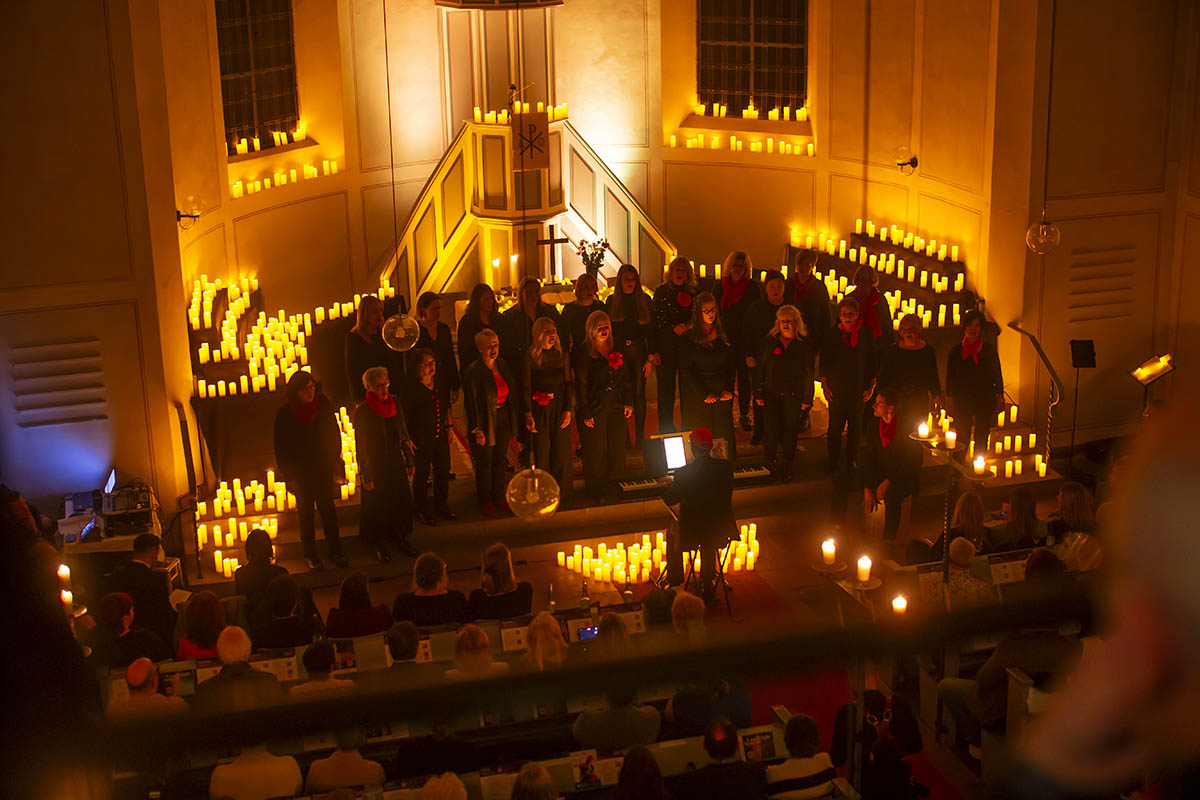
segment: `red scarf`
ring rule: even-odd
[[[509,388],[507,383],[498,371],[493,373],[496,390],[496,406],[504,405],[507,401],[509,392]]]
[[[881,444],[883,448],[889,447],[895,437],[897,431],[899,415],[893,414],[891,422],[886,424],[881,417],[879,423],[879,429]]]
[[[965,337],[962,342],[961,354],[962,360],[972,359],[977,366],[979,363],[979,357],[982,345],[982,338],[977,338],[973,344],[969,343]]]
[[[805,301],[809,291],[816,281],[815,277],[810,272],[802,282],[799,275],[795,275],[793,278],[795,289],[795,300],[797,305],[801,304]]]
[[[397,412],[394,396],[389,394],[386,401],[379,401],[373,393],[368,392],[366,396],[366,403],[376,414],[385,419],[395,416]]]
[[[851,348],[856,348],[858,343],[859,332],[862,326],[861,318],[855,321],[850,327],[846,327],[844,323],[839,322],[838,328],[842,333],[842,337],[845,343]]]
[[[880,293],[876,287],[872,287],[869,293],[855,292],[860,302],[861,309],[860,320],[864,321],[874,338],[879,338],[882,332],[877,314],[875,312],[875,308],[880,301]]]
[[[313,401],[307,404],[296,402],[289,403],[291,413],[296,420],[304,424],[311,424],[315,421],[318,409],[318,401],[315,395]]]
[[[734,282],[728,275],[721,279],[722,292],[721,305],[721,311],[724,312],[730,307],[737,304],[743,297],[750,282],[749,277],[744,278],[740,281]]]

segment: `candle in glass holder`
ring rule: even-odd
[[[982,455],[975,458],[973,464],[975,475],[984,475],[986,464],[984,457]]]
[[[869,556],[863,554],[857,562],[857,578],[860,583],[864,583],[869,582],[872,563]]]
[[[821,546],[824,564],[831,565],[835,564],[836,554],[836,544],[834,539],[830,538],[824,541]]]
[[[904,615],[907,609],[907,598],[903,595],[898,595],[893,598],[892,605],[893,610],[896,615]]]
[[[953,430],[947,430],[945,433],[946,444],[948,448],[952,450],[956,448],[957,433]]]

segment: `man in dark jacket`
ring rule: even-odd
[[[132,600],[136,611],[134,626],[154,632],[165,643],[172,643],[178,614],[169,601],[170,584],[165,572],[155,571],[154,567],[159,561],[161,542],[158,536],[151,533],[143,533],[134,538],[132,558],[118,568],[109,579],[108,593],[126,593]]]
[[[664,491],[663,500],[668,506],[680,504],[678,531],[674,550],[668,558],[669,568],[676,571],[681,563],[680,552],[698,548],[703,550],[701,561],[703,573],[701,577],[702,594],[706,602],[712,599],[714,588],[716,550],[724,545],[733,537],[736,527],[732,509],[733,467],[729,461],[712,458],[713,434],[709,429],[698,428],[691,432],[692,462],[677,471],[673,483]],[[681,579],[671,583],[682,583]]]
[[[287,696],[274,674],[253,668],[249,663],[252,642],[244,629],[236,626],[228,626],[222,630],[217,642],[218,655],[223,665],[218,674],[198,685],[192,700],[192,709],[199,713],[221,713],[258,708],[265,705],[281,703]]]
[[[704,734],[704,748],[714,762],[695,771],[683,773],[676,785],[676,793],[680,800],[737,800],[741,798],[749,800],[764,797],[766,788],[766,766],[760,761],[741,761],[738,757],[738,738],[737,731],[731,722],[723,717],[717,717],[709,722]]]

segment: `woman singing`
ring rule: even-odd
[[[533,461],[538,468],[548,471],[558,481],[564,501],[570,491],[573,481],[570,427],[574,403],[572,379],[569,361],[563,354],[554,322],[548,318],[540,318],[534,323],[532,344],[523,361],[523,385],[529,389],[520,395],[525,429],[530,432]]]
[[[738,355],[751,370],[752,384],[757,386],[761,385],[761,366],[759,362],[765,340],[776,323],[776,313],[784,305],[787,285],[786,280],[779,270],[771,270],[763,277],[764,296],[753,303],[745,315],[743,335],[741,339],[745,344],[745,348]],[[754,432],[750,444],[761,444],[765,431],[765,415],[756,404],[754,416]]]
[[[348,562],[342,553],[334,499],[335,481],[345,473],[341,456],[341,439],[331,402],[319,390],[310,373],[301,370],[293,374],[287,385],[288,402],[277,411],[274,426],[274,448],[280,477],[292,487],[296,496],[298,520],[306,565],[312,570],[323,569],[315,544],[314,506],[320,514],[330,560],[340,568],[348,567]]]
[[[784,305],[777,311],[775,324],[766,338],[760,356],[761,369],[757,374],[761,376],[761,384],[755,393],[757,406],[762,409],[765,419],[764,458],[776,481],[783,483],[789,482],[803,415],[812,405],[805,401],[806,387],[810,390],[813,383],[812,364],[803,321],[799,310],[793,305]]]
[[[563,352],[571,360],[582,342],[586,342],[586,322],[589,315],[594,311],[603,309],[598,300],[598,284],[595,276],[585,272],[576,279],[574,288],[575,300],[565,305],[561,313],[560,335]]]
[[[617,276],[617,289],[608,300],[607,309],[612,325],[616,351],[622,354],[629,368],[629,374],[633,382],[633,400],[635,431],[634,445],[640,447],[644,437],[646,410],[646,384],[652,365],[660,362],[655,347],[655,337],[651,301],[642,287],[637,269],[630,264],[620,266]]]
[[[799,309],[808,334],[809,356],[814,362],[823,345],[830,326],[830,298],[824,283],[816,278],[814,272],[818,259],[817,250],[803,249],[797,252],[793,264],[794,269],[789,302]],[[800,430],[805,433],[810,427],[809,411],[804,411]],[[805,396],[805,400],[811,410],[814,387],[810,385]],[[815,362],[809,366],[815,370]]]
[[[436,525],[436,515],[452,520],[458,516],[448,508],[448,489],[450,469],[449,441],[449,391],[439,385],[438,376],[439,365],[434,352],[425,348],[414,348],[410,355],[412,381],[403,396],[405,415],[415,447],[415,465],[412,485],[416,514],[423,523],[430,526]],[[429,504],[428,491],[432,477],[433,503]]]
[[[515,377],[507,362],[499,357],[500,341],[494,330],[482,330],[476,336],[476,345],[480,356],[464,373],[464,405],[466,410],[472,460],[474,464],[477,494],[483,515],[494,518],[498,509],[507,512],[505,463],[510,440],[515,427],[516,385]]]
[[[722,264],[722,276],[713,293],[718,302],[722,323],[732,339],[736,350],[745,351],[746,343],[742,341],[745,314],[753,302],[761,296],[761,288],[753,279],[753,265],[745,251],[736,250],[729,253]],[[750,371],[744,360],[737,360],[735,364],[739,415],[739,423],[743,430],[751,431],[751,422],[749,416],[751,394]]]
[[[695,275],[690,262],[681,256],[672,260],[667,273],[667,280],[654,291],[654,310],[657,348],[660,360],[657,369],[657,391],[658,429],[660,433],[675,431],[674,408],[679,377],[679,364],[683,335],[687,329],[693,313],[693,303],[698,290]]]
[[[460,371],[464,376],[468,366],[480,357],[475,341],[476,334],[483,330],[491,330],[498,332],[500,320],[496,307],[495,291],[487,284],[479,283],[472,289],[468,304],[458,325],[457,345]]]
[[[693,317],[685,336],[680,360],[682,417],[685,429],[708,428],[716,438],[723,438],[726,443],[726,457],[731,461],[737,456],[732,416],[733,394],[736,369],[734,350],[723,332],[716,299],[709,292],[702,292],[695,298]]]
[[[416,371],[416,351],[421,348],[432,352],[436,360],[436,381],[442,395],[443,407],[448,409],[458,400],[461,384],[450,327],[439,320],[443,302],[439,295],[433,292],[423,292],[419,298],[416,307],[420,333],[413,350],[409,351],[405,371],[411,375]]]
[[[404,376],[404,361],[401,354],[391,349],[383,340],[381,331],[384,323],[384,306],[380,299],[372,295],[361,297],[355,326],[347,333],[344,349],[347,379],[350,395],[355,402],[363,402],[366,392],[362,386],[362,376],[367,369],[373,367],[385,367],[399,382]]]
[[[900,418],[901,433],[904,437],[913,432],[932,410],[940,407],[941,386],[933,347],[923,340],[921,318],[915,314],[908,314],[901,319],[899,329],[899,342],[888,348],[881,356],[877,384],[879,388],[887,386]]]
[[[587,340],[575,356],[574,367],[576,394],[576,414],[581,423],[579,429],[583,453],[585,484],[593,499],[602,502],[611,481],[620,476],[624,469],[624,445],[627,426],[625,420],[633,415],[631,380],[623,357],[614,347],[611,322],[606,312],[594,311],[587,321],[586,332]]]
[[[355,439],[363,491],[360,522],[360,536],[375,547],[377,560],[384,563],[392,560],[384,541],[391,538],[402,553],[415,557],[418,553],[407,541],[412,528],[412,496],[409,482],[412,473],[413,445],[402,410],[391,392],[388,371],[382,367],[372,367],[363,374],[362,382],[366,390],[366,400],[357,407],[354,413]]]
[[[864,405],[869,399],[874,389],[876,370],[875,340],[864,327],[860,318],[858,302],[851,296],[847,296],[838,305],[838,324],[826,335],[820,360],[821,381],[829,412],[827,443],[829,471],[837,475],[841,459],[843,438],[845,432],[845,475],[853,468],[857,455]]]
[[[861,265],[854,274],[855,289],[850,295],[859,303],[859,314],[864,326],[869,330],[875,342],[877,352],[881,352],[895,340],[891,310],[887,301],[877,289],[878,276],[874,268],[867,265]]]
[[[982,338],[983,313],[976,309],[965,312],[962,320],[964,336],[960,347],[952,347],[946,358],[946,388],[948,411],[954,418],[955,429],[963,442],[974,440],[977,447],[986,447],[991,425],[997,413],[1004,405],[1003,382],[1001,367],[996,346]]]

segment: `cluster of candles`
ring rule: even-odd
[[[950,277],[923,269],[918,271],[916,265],[910,264],[906,265],[904,259],[897,259],[896,253],[870,253],[864,246],[847,248],[846,240],[840,240],[837,250],[838,258],[844,258],[854,263],[865,264],[888,275],[895,275],[898,279],[917,284],[922,288],[931,288],[937,294],[950,290]],[[965,285],[965,273],[958,273],[954,278],[954,292],[962,292]]]
[[[234,153],[238,155],[248,154],[252,150],[256,152],[260,151],[260,137],[254,137],[248,140],[244,137],[240,140],[233,142]],[[275,146],[282,146],[288,144],[289,133],[285,131],[272,131],[271,135]],[[307,134],[302,120],[291,134],[292,142],[300,142],[306,140]]]
[[[626,545],[622,542],[616,542],[611,548],[606,541],[598,543],[594,551],[591,546],[575,544],[573,552],[557,551],[557,564],[598,583],[623,584],[650,580],[653,574],[666,570],[666,553],[665,532],[657,531],[652,545],[650,534],[642,534],[640,541]]]
[[[257,528],[266,532],[273,541],[278,535],[278,517],[256,517],[250,520],[239,520],[233,517],[229,518],[224,528],[218,523],[202,523],[197,523],[197,545],[202,549],[208,546],[210,535],[214,547],[223,547],[229,550],[235,547],[239,541],[244,543],[250,531]]]
[[[975,455],[975,441],[969,442],[968,459],[972,459],[973,474],[984,475],[989,472],[994,477],[998,477],[1002,471],[1006,479],[1022,476],[1023,472],[1023,456],[1014,455],[1024,452],[1025,444],[1023,435],[992,433],[984,451],[1000,456],[1006,453],[1013,453],[1014,457],[989,465],[983,454]],[[953,420],[942,409],[936,424],[932,413],[918,425],[917,434],[920,439],[938,438],[935,432],[940,429],[940,437],[944,439],[948,448],[953,450],[956,445],[957,433],[949,427]],[[1018,406],[1014,404],[1007,411],[998,413],[999,426],[1016,423]],[[1035,453],[1034,458],[1034,467],[1039,477],[1046,477],[1047,463],[1041,453]],[[1031,452],[1037,446],[1037,435],[1031,432],[1028,436],[1028,447]]]
[[[296,169],[292,168],[287,171],[275,171],[270,177],[239,180],[231,184],[231,195],[233,199],[238,199],[248,195],[298,182],[300,178]],[[314,164],[302,164],[303,180],[309,180],[338,174],[339,168],[337,160],[323,159],[319,170]]]
[[[778,106],[767,111],[766,119],[772,121],[792,121],[793,117],[799,122],[807,121],[809,113],[807,106],[798,107],[793,111],[792,106],[784,106],[781,110]],[[693,109],[696,116],[711,116],[715,118],[724,118],[727,114],[727,106],[720,103],[705,104],[696,102]],[[761,110],[754,107],[752,100],[748,107],[741,112],[742,119],[753,120],[760,119]]]
[[[336,415],[341,441],[341,457],[344,464],[344,474],[345,482],[340,485],[341,500],[347,500],[356,493],[358,476],[356,444],[354,427],[345,406],[339,408]]]
[[[959,258],[959,245],[939,244],[936,238],[925,239],[921,236],[894,226],[881,225],[877,228],[872,220],[856,219],[855,234],[865,234],[870,238],[875,238],[877,233],[879,240],[933,258],[958,262]]]
[[[266,473],[266,483],[261,483],[255,479],[244,485],[240,478],[234,478],[231,485],[229,481],[220,482],[212,500],[211,513],[208,501],[198,501],[196,512],[197,518],[219,519],[233,514],[236,507],[236,516],[246,516],[249,508],[253,514],[261,514],[265,511],[269,512],[282,511],[295,508],[295,496],[287,490],[286,482],[275,480],[274,470],[268,469]]]
[[[942,408],[935,423],[934,415],[930,413],[925,420],[918,425],[917,434],[920,439],[943,438],[948,448],[952,449],[956,447],[957,433],[949,427],[954,420]],[[940,431],[940,435],[935,435],[933,431]]]
[[[868,555],[864,554],[856,561],[856,577],[858,582],[862,584],[868,583],[871,577],[872,561]],[[836,541],[832,538],[828,538],[821,543],[823,563],[828,566],[836,564]],[[898,595],[892,599],[893,612],[897,615],[903,615],[907,609],[907,598],[903,595]]]
[[[894,327],[898,330],[900,321],[905,314],[914,313],[921,317],[923,327],[933,327],[936,319],[936,327],[961,324],[961,308],[959,303],[940,303],[935,316],[933,307],[928,307],[914,298],[905,298],[899,289],[882,293],[888,303],[892,313]],[[846,275],[839,276],[835,270],[831,268],[825,274],[814,270],[814,275],[824,282],[830,297],[838,304],[848,291],[852,291],[854,287]]]
[[[772,136],[764,140],[749,141],[749,153],[761,153],[815,157],[815,146],[813,142],[795,143],[781,139],[777,142]],[[721,149],[722,137],[717,135],[707,136],[701,133],[684,139],[685,149]],[[747,142],[730,134],[728,144],[730,152],[742,152]],[[678,135],[672,134],[669,138],[669,147],[678,148]]]
[[[732,565],[726,569],[754,571],[759,560],[760,544],[757,538],[757,523],[750,523],[740,525],[739,537],[738,541],[730,543],[718,553],[722,564]],[[699,554],[695,553],[695,570],[699,573]]]
[[[71,579],[71,570],[66,564],[60,563],[57,571],[60,587],[60,598],[64,612],[69,618],[73,618],[74,614],[74,602],[73,589]]]
[[[226,287],[220,277],[214,282],[209,282],[207,274],[202,274],[199,279],[193,281],[191,300],[188,311],[190,324],[193,330],[208,329],[213,327],[213,307],[216,296],[223,288],[227,288],[230,307],[238,303],[237,317],[249,306],[249,295],[258,290],[258,279],[244,277]]]
[[[548,107],[544,102],[539,101],[532,105],[528,102],[516,103],[519,108],[514,108],[514,113],[529,113],[535,109],[537,113],[546,112],[550,121],[562,120],[568,118],[568,106],[566,102]],[[473,119],[475,123],[498,124],[507,125],[511,118],[508,108],[497,111],[484,111],[476,105],[473,110]]]

